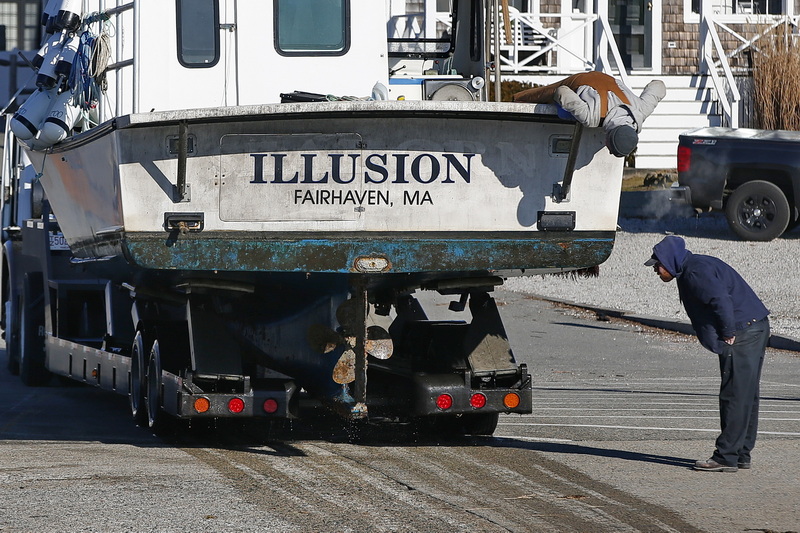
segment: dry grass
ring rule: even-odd
[[[800,130],[800,46],[785,28],[778,28],[776,32],[760,40],[760,53],[754,56],[753,81],[753,108],[758,129],[767,129]]]
[[[514,94],[534,87],[542,85],[540,84],[535,84],[528,82],[522,82],[511,80],[501,81],[501,102],[511,102]],[[488,97],[489,101],[495,101],[494,94],[494,85],[491,81],[487,83]]]
[[[623,174],[622,191],[644,191],[666,189],[677,179],[677,174],[676,169],[645,169],[625,168]]]

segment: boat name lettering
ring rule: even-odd
[[[250,153],[254,163],[252,183],[299,184],[324,184],[328,183],[347,184],[352,183],[359,179],[368,184],[407,184],[411,183],[430,184],[437,182],[447,184],[462,182],[471,183],[471,163],[474,153],[457,154],[453,153],[422,153],[414,155],[407,153],[373,153],[365,155],[358,153],[330,153],[323,155],[316,153],[299,153],[301,170],[288,171],[287,159],[291,155],[287,153]],[[362,176],[357,176],[362,162],[365,169]],[[290,159],[293,170],[297,162],[295,156]]]

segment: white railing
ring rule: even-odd
[[[435,13],[434,24],[433,28],[427,28],[425,14],[423,13],[410,13],[402,15],[396,15],[391,17],[387,26],[387,33],[389,38],[409,39],[438,38],[442,30],[450,31],[452,25],[450,13]]]
[[[500,46],[499,58],[494,58],[503,73],[515,73],[538,72],[557,73],[561,71],[598,70],[616,74],[628,85],[628,76],[624,68],[613,67],[608,58],[613,57],[615,65],[623,65],[622,60],[607,19],[594,13],[522,13],[513,8],[509,8],[509,19],[512,36],[510,45],[505,38],[505,26],[501,11],[499,16]],[[389,38],[423,38],[432,31],[426,31],[425,13],[410,13],[391,17],[388,26]],[[450,13],[440,12],[435,14],[435,34],[450,28]],[[571,58],[575,66],[565,70],[554,63],[553,51]],[[542,23],[542,19],[559,21],[558,27],[547,27]],[[489,42],[495,42],[493,27]],[[601,0],[601,6],[607,6],[606,1]]]
[[[791,15],[755,15],[747,18],[747,27],[761,27],[761,31],[749,39],[718,19],[710,0],[702,0],[700,7],[700,55],[699,59],[700,73],[708,75],[711,79],[728,126],[735,128],[739,127],[739,103],[742,99],[729,61],[748,49],[759,53],[758,41],[771,34],[780,26],[791,26],[796,29],[798,25],[797,17]],[[725,52],[717,27],[739,43],[733,50]],[[749,69],[741,69],[744,73],[749,74]]]
[[[563,69],[553,62],[553,51],[572,58],[584,70],[599,70],[618,75],[626,85],[629,85],[627,73],[624,68],[618,68],[623,62],[607,18],[594,13],[522,13],[509,8],[509,18],[512,30],[512,44],[506,44],[503,25],[500,25],[501,39],[499,63],[502,72],[520,73],[527,72],[548,72],[557,73]],[[559,26],[545,27],[541,19],[558,20]],[[609,60],[609,53],[614,58],[615,68]]]
[[[739,123],[739,102],[741,98],[734,77],[717,32],[714,22],[705,14],[701,12],[700,32],[701,36],[701,48],[700,66],[701,74],[709,74],[711,79],[728,126],[732,128],[737,128]],[[718,66],[722,68],[727,84],[723,84],[718,72]],[[719,62],[714,62],[712,51],[716,51]]]
[[[397,38],[404,39],[413,38],[415,39],[424,37],[424,13],[411,13],[413,14],[399,15],[392,16],[388,24],[388,34],[389,38]]]

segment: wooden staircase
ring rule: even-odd
[[[677,155],[678,137],[682,132],[696,128],[722,125],[722,120],[711,79],[707,76],[630,76],[629,80],[635,93],[640,94],[645,85],[653,79],[659,79],[664,82],[667,88],[667,95],[659,104],[652,115],[645,121],[635,158],[635,167],[642,169],[674,169],[677,164]]]

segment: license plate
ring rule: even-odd
[[[49,238],[50,244],[50,250],[70,250],[69,246],[62,232],[50,232]]]

